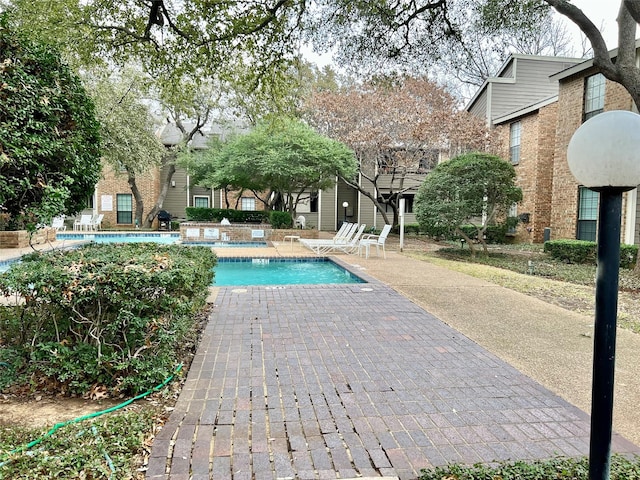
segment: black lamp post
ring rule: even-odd
[[[346,201],[345,200],[342,204],[342,205],[344,209],[344,223],[348,222],[347,221],[347,209],[349,205],[350,204]]]
[[[595,317],[589,471],[589,480],[609,480],[610,468],[613,409],[616,334],[621,228],[622,194],[640,184],[640,115],[627,111],[609,111],[591,118],[574,133],[567,150],[567,158],[571,172],[581,184],[600,193],[597,239],[597,271],[595,301]]]

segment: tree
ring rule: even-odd
[[[617,21],[618,25],[618,50],[617,55],[614,59],[609,55],[609,50],[599,29],[578,7],[565,0],[544,0],[546,2],[571,21],[576,24],[589,40],[592,47],[594,56],[593,63],[602,73],[606,78],[623,86],[631,96],[636,106],[640,109],[640,67],[636,61],[636,34],[637,26],[640,21],[640,0],[621,0]],[[493,0],[498,3],[505,0]]]
[[[317,130],[350,146],[356,153],[359,169],[357,177],[340,176],[343,181],[371,200],[386,222],[397,226],[399,201],[410,186],[407,179],[414,178],[419,180],[439,162],[442,156],[446,157],[467,150],[483,150],[492,146],[491,135],[484,122],[458,109],[455,99],[442,88],[424,78],[418,79],[402,77],[381,80],[363,85],[356,85],[337,91],[316,92],[307,102],[304,116]],[[393,209],[394,215],[391,223],[387,216],[385,204]]]
[[[0,17],[0,205],[4,214],[9,217],[9,228],[15,228],[26,219],[33,227],[36,222],[48,222],[54,216],[61,213],[75,213],[84,207],[99,178],[100,170],[100,145],[99,124],[96,119],[94,106],[78,78],[61,60],[59,54],[50,48],[30,41],[9,28],[4,17]]]
[[[122,76],[111,75],[107,77],[96,75],[84,75],[90,87],[97,111],[97,115],[102,127],[103,149],[103,160],[110,164],[114,172],[125,171],[135,202],[135,217],[136,225],[143,225],[144,204],[142,195],[136,183],[136,176],[160,165],[167,151],[153,131],[154,123],[149,110],[149,106],[139,100],[145,96],[144,79],[134,72],[128,71]]]
[[[473,225],[477,231],[477,238],[486,253],[487,247],[484,237],[487,227],[498,220],[506,218],[509,207],[522,199],[522,192],[515,184],[515,171],[512,165],[496,156],[480,153],[469,153],[454,158],[437,166],[428,176],[419,189],[414,205],[417,220],[422,228],[429,232],[440,234],[454,233],[463,237],[469,246],[472,256],[476,256],[473,239],[468,236],[461,227],[466,224]]]
[[[320,135],[300,121],[287,118],[283,118],[261,123],[248,134],[236,136],[217,149],[212,149],[199,158],[201,185],[216,188],[245,189],[250,190],[271,210],[277,199],[282,199],[286,209],[295,219],[297,204],[310,192],[328,188],[334,184],[337,175],[352,177],[356,171],[356,164],[353,152],[343,144]]]

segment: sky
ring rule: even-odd
[[[616,19],[620,4],[620,0],[573,0],[572,3],[582,10],[601,31],[609,49],[617,48],[617,26]],[[578,45],[580,44],[580,35],[579,30],[572,22],[567,23],[569,29],[572,33]]]

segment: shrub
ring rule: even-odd
[[[247,211],[227,209],[203,208],[199,207],[186,207],[186,215],[188,221],[205,222],[220,222],[224,217],[234,223],[263,223],[268,222],[270,211]]]
[[[275,211],[271,211],[269,216],[270,222],[273,228],[277,229],[282,228],[291,228],[293,225],[293,221],[291,216],[289,212]]]
[[[564,262],[582,264],[590,264],[595,265],[597,262],[597,243],[590,241],[564,239],[560,240],[554,240],[545,242],[544,247],[544,251],[550,255],[551,257]],[[623,268],[632,268],[635,266],[638,250],[638,245],[632,245],[622,244],[620,247],[620,266]]]
[[[492,466],[478,464],[473,466],[455,465],[450,465],[422,471],[419,480],[535,480],[547,479],[568,480],[587,480],[589,476],[589,463],[586,457],[580,458],[559,458],[527,462],[523,461],[505,462]],[[630,459],[620,455],[612,455],[610,468],[612,480],[624,480],[640,478],[640,465],[637,458]]]
[[[0,316],[0,335],[4,342],[1,361],[10,365],[16,379],[32,377],[42,381],[38,388],[77,394],[86,393],[92,386],[103,385],[118,393],[137,393],[152,387],[172,372],[182,340],[192,325],[194,314],[202,307],[212,280],[215,255],[208,248],[139,243],[90,245],[73,251],[29,255],[1,276],[0,291],[5,295],[20,294],[25,300],[24,305],[11,308]]]

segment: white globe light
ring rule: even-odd
[[[579,183],[587,187],[619,187],[630,189],[640,185],[640,115],[629,111],[609,111],[597,115],[588,120],[576,130],[569,143],[567,151],[567,158],[570,170]]]

